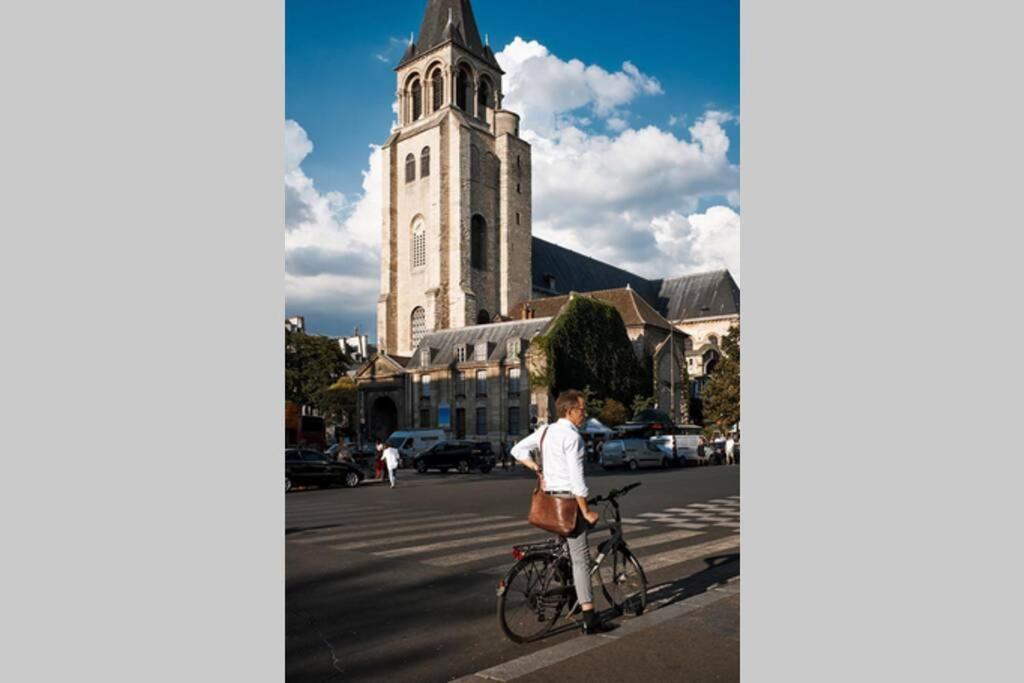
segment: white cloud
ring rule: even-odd
[[[372,146],[367,169],[363,174],[362,195],[352,203],[340,192],[320,192],[301,167],[301,162],[313,151],[313,145],[303,128],[295,121],[287,120],[285,129],[286,249],[286,300],[290,311],[299,314],[315,312],[326,325],[350,325],[352,319],[372,321],[379,285],[379,269],[382,163],[379,147]],[[335,333],[347,332],[347,328],[331,330]]]
[[[495,56],[506,72],[504,79],[505,107],[520,114],[534,131],[544,134],[550,133],[558,126],[560,115],[585,107],[600,119],[615,117],[617,110],[641,95],[655,95],[664,93],[657,79],[644,74],[633,63],[625,62],[619,72],[609,72],[597,65],[586,65],[578,59],[565,61],[550,53],[547,48],[536,41],[525,41],[518,36]]]
[[[729,239],[736,241],[728,267],[738,269],[739,168],[728,160],[730,141],[723,125],[736,119],[731,113],[709,109],[682,133],[649,125],[634,130],[629,124],[631,113],[628,106],[641,96],[663,93],[660,83],[628,61],[615,74],[577,60],[563,61],[538,42],[516,38],[496,56],[507,73],[504,81],[505,107],[522,115],[523,137],[532,145],[533,167],[534,234],[649,277],[663,277],[726,263]],[[684,238],[664,230],[688,219]],[[590,116],[602,121],[607,134],[590,131]],[[686,125],[685,115],[672,115],[668,127]],[[718,225],[729,214],[735,218],[735,231]],[[695,230],[694,225],[713,225],[706,234]],[[726,203],[698,214],[698,207]]]
[[[740,280],[740,216],[727,206],[712,206],[702,213],[685,216],[675,212],[654,218],[651,223],[656,243],[663,254],[662,265],[683,264],[693,271],[728,268],[739,284]]]

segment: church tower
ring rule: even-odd
[[[519,115],[502,109],[502,70],[488,44],[481,40],[469,0],[429,0],[418,36],[409,46],[396,69],[398,125],[384,145],[381,277],[381,293],[378,303],[378,348],[392,355],[410,355],[425,332],[485,323],[531,297],[531,149],[519,136]]]

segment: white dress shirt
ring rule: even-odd
[[[577,429],[568,419],[562,418],[553,424],[539,429],[512,447],[511,454],[517,461],[524,461],[530,459],[533,452],[539,450],[541,437],[547,429],[543,445],[543,460],[540,464],[543,471],[544,487],[545,491],[569,491],[575,496],[588,497],[588,489],[584,480],[584,467],[585,449],[584,442]]]
[[[396,469],[399,463],[400,457],[398,450],[393,447],[387,447],[383,453],[383,457],[389,469]]]

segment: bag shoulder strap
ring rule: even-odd
[[[540,441],[539,448],[539,454],[541,467],[543,467],[543,446],[544,442],[549,426],[545,426],[543,429],[542,434]]]

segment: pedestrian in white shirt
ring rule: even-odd
[[[393,446],[389,445],[383,452],[381,459],[386,463],[391,488],[394,488],[396,484],[396,471],[399,465],[400,457],[398,450]]]
[[[732,434],[730,434],[725,443],[725,447],[726,459],[727,464],[735,464],[734,457],[735,440]]]
[[[542,490],[562,498],[575,499],[579,508],[576,527],[566,538],[571,555],[574,583],[584,618],[582,631],[588,635],[604,632],[612,629],[598,619],[593,607],[593,597],[590,574],[591,559],[587,535],[587,528],[599,520],[598,513],[590,510],[587,501],[588,491],[584,477],[585,444],[578,430],[586,420],[585,397],[580,390],[568,390],[560,393],[556,400],[557,422],[538,430],[515,445],[510,453],[519,463],[538,474]],[[532,458],[535,450],[542,452],[543,462],[539,464]]]

